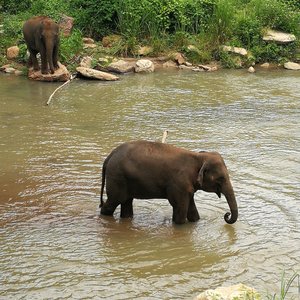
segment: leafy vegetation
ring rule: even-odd
[[[116,34],[122,36],[111,49],[113,54],[122,55],[136,55],[138,48],[142,45],[148,45],[152,47],[152,55],[177,51],[183,51],[192,62],[205,62],[215,59],[221,60],[226,67],[235,67],[247,64],[254,61],[258,62],[269,61],[279,62],[295,58],[300,38],[300,5],[298,0],[139,0],[101,0],[101,2],[94,0],[26,0],[22,1],[8,0],[1,0],[0,5],[0,22],[3,26],[3,33],[0,33],[0,62],[5,61],[5,52],[7,47],[14,44],[23,45],[22,29],[22,23],[32,15],[47,15],[58,21],[64,13],[75,18],[75,29],[71,37],[67,38],[62,37],[61,50],[62,61],[69,61],[78,54],[82,47],[80,40],[82,36],[89,36],[99,41],[106,35]],[[296,35],[299,41],[288,46],[277,45],[273,43],[267,43],[262,40],[262,34],[266,28],[285,31]],[[247,57],[244,61],[220,50],[222,44],[243,47],[251,53],[251,58]],[[190,51],[192,45],[196,51]]]

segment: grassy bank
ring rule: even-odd
[[[5,63],[5,52],[7,47],[17,44],[21,47],[20,61],[23,61],[26,51],[21,29],[24,21],[33,15],[47,15],[58,21],[63,13],[75,18],[75,28],[71,37],[62,39],[60,56],[62,63],[70,62],[82,49],[81,36],[89,36],[99,41],[106,35],[117,34],[122,37],[111,48],[111,54],[122,56],[135,56],[139,47],[147,45],[151,47],[150,56],[156,56],[175,51],[179,51],[185,54],[190,61],[196,63],[206,63],[213,60],[221,61],[223,66],[232,68],[240,66],[232,55],[220,51],[220,45],[228,45],[246,48],[250,53],[243,63],[246,66],[254,62],[258,63],[267,61],[279,63],[289,60],[299,60],[300,20],[300,2],[296,0],[145,0],[138,1],[132,0],[102,0],[101,2],[93,0],[72,0],[68,1],[60,0],[26,0],[22,1],[4,0],[0,6],[0,22],[3,26],[0,41],[0,63]],[[298,41],[285,46],[274,43],[267,43],[262,40],[262,35],[267,28],[284,31],[296,35]],[[190,45],[194,46],[197,50],[192,52]]]

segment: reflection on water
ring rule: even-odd
[[[57,93],[49,107],[44,105],[57,84],[44,84],[4,75],[0,77],[1,108],[0,113],[0,299],[83,299],[190,299],[205,289],[242,282],[255,287],[263,293],[279,291],[281,272],[286,269],[287,276],[300,268],[300,228],[299,221],[300,207],[297,199],[300,191],[300,129],[299,72],[259,72],[251,75],[244,71],[221,71],[215,73],[161,72],[153,74],[124,76],[119,82],[109,83],[76,80]],[[113,218],[98,215],[101,164],[111,149],[122,142],[135,139],[160,140],[165,129],[169,130],[168,143],[194,150],[216,150],[222,154],[228,166],[240,208],[240,219],[232,227],[224,222],[223,215],[228,209],[225,198],[218,199],[215,195],[199,192],[195,196],[201,220],[195,224],[176,226],[171,221],[171,208],[166,200],[134,201],[134,220],[120,220],[118,210]],[[296,295],[296,287],[290,290]]]

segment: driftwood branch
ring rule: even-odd
[[[50,96],[46,104],[47,105],[49,105],[55,93],[64,86],[71,82],[76,76],[77,75],[72,76],[74,75],[71,75],[70,79],[62,84],[62,85],[55,89],[54,91]]]
[[[162,141],[160,142],[165,143],[166,141],[166,139],[168,134],[168,130],[166,130],[163,132]]]

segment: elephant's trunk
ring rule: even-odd
[[[228,182],[224,188],[223,188],[222,192],[226,198],[227,201],[230,208],[230,214],[228,211],[224,216],[224,220],[225,218],[226,223],[231,224],[235,223],[238,217],[238,209],[236,200],[235,196],[234,191],[230,182],[229,180]]]
[[[46,42],[46,50],[47,62],[48,62],[51,73],[52,75],[55,71],[53,61],[53,51],[54,45],[52,39],[47,39]]]

